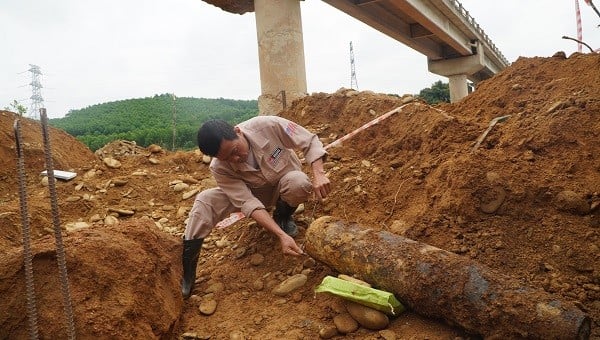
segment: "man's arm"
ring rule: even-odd
[[[261,226],[265,229],[278,237],[282,248],[282,251],[287,254],[294,255],[300,255],[304,253],[298,246],[295,242],[293,238],[285,233],[277,224],[266,210],[262,209],[257,209],[252,212],[250,217],[253,219]]]
[[[311,163],[311,167],[313,175],[313,179],[312,182],[313,186],[313,190],[319,200],[325,199],[331,190],[329,178],[326,177],[325,172],[323,168],[323,160],[324,159],[320,158]]]

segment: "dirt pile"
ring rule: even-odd
[[[296,240],[302,245],[305,228],[318,216],[331,215],[405,236],[460,254],[576,304],[592,318],[592,337],[600,338],[600,119],[600,54],[575,54],[567,58],[521,58],[495,77],[480,84],[475,92],[459,103],[432,107],[416,102],[408,103],[402,110],[332,149],[326,167],[335,188],[325,202],[308,202],[296,216],[302,230]],[[172,336],[261,339],[280,338],[314,339],[321,329],[332,326],[334,317],[344,312],[338,299],[312,292],[325,275],[338,274],[306,256],[299,258],[283,256],[275,239],[252,222],[243,220],[225,229],[216,229],[206,241],[200,259],[195,295],[187,302],[175,301],[180,251],[176,244],[196,192],[215,185],[200,152],[170,152],[154,148],[144,149],[119,140],[95,155],[67,136],[52,140],[56,167],[78,172],[76,179],[57,182],[69,266],[77,332],[109,337],[115,329],[164,339],[173,327]],[[297,101],[281,115],[314,130],[328,144],[389,111],[407,103],[407,98],[344,89],[332,94],[316,93]],[[3,295],[10,291],[8,306],[25,306],[25,293],[13,287],[25,284],[20,261],[21,227],[11,135],[13,115],[2,111],[0,129],[2,159],[0,220],[7,232],[0,237],[1,271]],[[58,275],[42,266],[53,259],[52,223],[47,190],[37,176],[43,168],[43,160],[30,163],[28,190],[35,250],[34,265],[37,294],[59,294]],[[394,319],[385,333],[360,328],[344,337],[350,339],[427,338],[432,339],[477,338],[453,327],[407,312]],[[7,337],[25,334],[27,323],[22,309],[17,319],[7,309],[0,314],[0,324]],[[271,291],[289,276],[305,274],[309,281],[290,295],[278,296]],[[106,319],[124,322],[92,323],[88,315],[91,296]],[[54,306],[54,324],[61,324],[60,298],[40,297],[38,303]],[[25,139],[35,145],[35,124],[24,124]],[[113,303],[115,296],[147,306],[142,312],[128,304]],[[56,334],[49,324],[52,317],[45,315],[40,325],[47,334]],[[151,277],[138,270],[139,265],[156,266]],[[129,285],[106,289],[108,282],[125,280]],[[106,252],[124,254],[107,259],[100,256]],[[496,117],[505,117],[490,128],[490,122]],[[172,315],[182,311],[177,326]],[[88,244],[89,248],[79,251],[75,245]],[[165,307],[170,317],[160,319]],[[118,242],[107,242],[112,233]],[[131,328],[133,319],[140,329]],[[215,307],[208,314],[206,306]]]

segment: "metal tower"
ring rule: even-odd
[[[39,109],[44,107],[44,102],[43,98],[41,94],[41,90],[42,86],[40,81],[40,77],[42,74],[39,66],[31,64],[29,64],[31,69],[27,70],[32,73],[32,80],[30,84],[29,84],[32,88],[31,105],[29,114],[29,118],[39,120]]]
[[[350,88],[358,90],[357,80],[356,75],[355,68],[355,64],[353,48],[352,42],[350,40],[350,53],[351,73],[351,81]]]

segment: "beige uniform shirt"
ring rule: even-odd
[[[213,158],[210,169],[218,185],[226,194],[234,206],[239,209],[248,217],[255,209],[265,209],[264,205],[256,196],[261,194],[261,189],[270,192],[276,188],[282,176],[291,171],[301,170],[301,163],[293,150],[299,150],[303,152],[306,161],[310,164],[327,154],[318,136],[292,121],[276,116],[257,116],[237,125],[250,145],[250,151],[254,156],[259,169],[252,168],[248,163],[230,163]]]

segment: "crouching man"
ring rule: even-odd
[[[253,219],[261,226],[278,237],[283,254],[299,255],[303,253],[293,238],[299,232],[291,216],[299,204],[307,201],[313,193],[320,201],[330,193],[330,182],[323,169],[323,162],[327,154],[318,136],[293,122],[277,116],[258,116],[241,123],[234,127],[222,120],[209,120],[200,127],[197,137],[199,149],[205,154],[213,157],[210,170],[217,183],[217,187],[200,192],[195,199],[184,234],[182,262],[183,266],[182,295],[187,299],[191,294],[195,280],[197,263],[204,238],[208,236],[215,225],[232,213],[241,211],[244,215]],[[307,162],[311,165],[312,175],[312,182],[302,170],[300,161],[296,155],[295,150],[302,151]],[[266,209],[275,206],[272,218]]]

